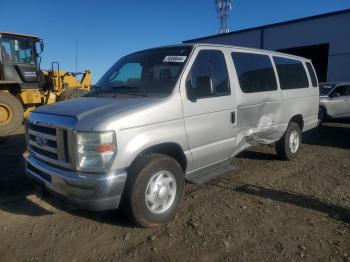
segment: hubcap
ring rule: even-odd
[[[5,125],[9,123],[12,118],[12,112],[11,110],[7,105],[0,103],[0,125]]]
[[[174,176],[171,172],[167,171],[161,171],[152,176],[152,177],[148,183],[145,194],[145,200],[148,210],[152,213],[156,214],[160,214],[164,212],[170,208],[173,203],[175,199],[177,186],[176,181]]]
[[[299,135],[297,131],[293,130],[290,136],[290,144],[289,142],[290,149],[293,154],[296,153],[299,147],[300,142],[299,139]]]

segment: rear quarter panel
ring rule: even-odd
[[[306,131],[311,129],[317,126],[318,121],[319,99],[319,92],[317,87],[308,87],[310,88],[305,88],[289,90],[282,90],[283,108],[282,106],[281,113],[283,120],[281,121],[289,121],[293,116],[298,115],[302,115],[304,122],[304,127],[302,131]]]

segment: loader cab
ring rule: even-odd
[[[43,51],[43,44],[42,40],[34,36],[5,33],[0,33],[0,81],[5,81],[9,83],[17,83],[22,88],[37,88],[39,80],[38,75],[40,60],[39,54]]]

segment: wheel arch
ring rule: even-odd
[[[290,120],[289,123],[294,122],[298,124],[300,128],[301,132],[303,130],[304,126],[304,119],[302,115],[300,114],[296,114],[298,115],[294,115]]]
[[[320,109],[324,110],[325,114],[328,115],[326,106],[322,105],[320,105],[319,108]]]
[[[15,96],[19,93],[20,93],[21,89],[21,86],[17,83],[0,83],[0,92],[8,92]]]
[[[148,154],[154,153],[163,154],[173,158],[179,163],[184,173],[185,173],[187,168],[188,162],[184,152],[180,145],[176,143],[172,142],[165,142],[167,143],[163,143],[151,146],[143,150],[135,157],[130,166],[131,166],[139,159],[144,156]]]

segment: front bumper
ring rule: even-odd
[[[51,165],[39,160],[26,152],[24,156],[26,164],[26,172],[29,177],[33,179],[42,186],[50,193],[55,196],[65,204],[72,208],[98,211],[112,209],[118,208],[124,187],[127,175],[126,171],[115,171],[105,174],[90,174],[82,173],[57,167]]]

